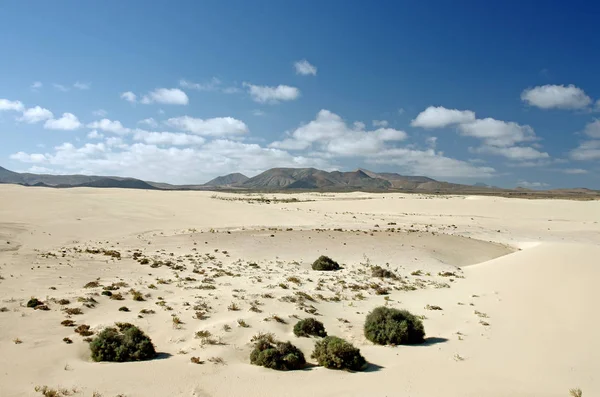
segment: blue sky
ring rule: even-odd
[[[424,175],[443,180],[467,183],[482,182],[503,187],[600,187],[600,78],[600,53],[594,49],[599,37],[596,26],[600,6],[587,2],[534,2],[429,1],[419,2],[310,1],[300,2],[262,1],[143,2],[137,1],[0,2],[0,165],[16,171],[121,175],[177,183],[197,183],[237,170],[251,176],[269,168],[279,166],[350,170],[362,167],[374,170]]]

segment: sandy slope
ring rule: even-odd
[[[259,204],[237,200],[258,197],[200,192],[162,192],[108,189],[79,189],[59,190],[0,185],[0,307],[9,309],[0,313],[0,396],[35,396],[34,386],[76,387],[80,396],[91,396],[95,390],[105,396],[279,396],[568,396],[568,388],[580,387],[586,396],[600,395],[600,343],[596,337],[599,324],[594,310],[600,294],[595,284],[600,274],[600,202],[408,195],[336,194],[294,194],[299,202]],[[371,364],[365,372],[351,373],[312,367],[302,371],[283,373],[249,365],[250,338],[259,331],[272,332],[279,338],[294,341],[309,357],[315,340],[294,337],[292,315],[307,317],[310,310],[324,323],[329,333],[343,337],[355,344]],[[151,336],[161,356],[154,361],[118,364],[90,362],[87,344],[71,329],[59,324],[67,317],[54,299],[70,299],[69,307],[81,307],[84,313],[70,318],[98,330],[117,321],[134,322]],[[362,336],[362,323],[369,310],[384,303],[426,316],[427,343],[423,346],[385,347],[373,345]],[[344,263],[344,269],[334,274],[315,274],[309,264],[322,253]],[[97,278],[102,286],[123,280],[130,286],[121,290],[125,299],[120,302],[98,294],[103,289],[82,287]],[[371,278],[369,265],[383,265],[403,276],[402,283]],[[171,266],[149,267],[131,259],[135,249],[151,260],[173,261]],[[204,346],[194,335],[197,330],[208,330],[225,344]],[[24,304],[33,295],[49,302],[50,312],[27,309]],[[85,252],[86,248],[114,249],[122,253],[122,260]],[[190,364],[190,356],[224,358],[225,364]],[[129,287],[151,296],[142,302],[132,301]],[[367,286],[374,282],[391,291],[387,298]],[[77,297],[92,297],[97,301],[93,308],[84,307]],[[194,318],[199,305],[208,308],[206,320]],[[308,293],[315,301],[298,301],[298,292]],[[442,311],[424,310],[426,304],[442,306]],[[173,328],[173,314],[184,322],[179,328]],[[152,309],[157,313],[138,316],[140,309]],[[458,277],[440,277],[442,271],[455,272]],[[251,327],[238,327],[237,320],[244,319]],[[227,310],[232,301],[241,308],[237,311]],[[73,344],[62,343],[63,337],[71,337]],[[270,319],[275,314],[287,324]],[[197,289],[211,284],[216,289]],[[131,312],[117,311],[126,305]],[[185,270],[172,270],[179,263]],[[248,310],[254,305],[261,313]],[[422,276],[410,275],[420,269]]]

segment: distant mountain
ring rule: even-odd
[[[56,175],[42,174],[20,173],[13,172],[0,167],[0,183],[6,183],[19,184],[27,186],[64,188],[73,187],[89,187],[112,188],[149,189],[157,189],[157,188],[145,182],[138,179],[132,178],[97,176],[79,175]]]
[[[206,186],[212,186],[217,187],[230,186],[240,184],[245,182],[250,178],[240,173],[233,173],[226,175],[217,177],[208,182],[203,185]]]
[[[258,189],[369,189],[385,190],[391,187],[390,182],[380,178],[373,178],[360,170],[352,172],[339,172],[341,171],[328,172],[312,168],[273,168],[262,173],[238,185],[240,187]]]

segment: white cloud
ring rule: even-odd
[[[69,91],[69,88],[65,86],[60,84],[54,83],[53,85],[55,89],[59,90],[60,91],[65,92]]]
[[[583,132],[587,135],[592,138],[600,138],[600,119],[593,119],[595,120],[587,124]]]
[[[73,87],[80,90],[86,90],[90,89],[91,85],[91,83],[87,83],[77,82],[75,83],[74,83]]]
[[[558,109],[579,109],[586,108],[592,101],[590,97],[586,95],[583,90],[571,84],[567,86],[563,85],[544,85],[526,89],[522,92],[521,97],[522,101],[526,102],[530,105],[545,109],[557,108]]]
[[[36,81],[31,84],[30,88],[32,91],[36,91],[42,88],[43,86],[42,82],[38,81]]]
[[[547,183],[539,182],[533,182],[523,181],[524,180],[517,182],[517,186],[519,186],[527,188],[541,188],[549,186]]]
[[[577,168],[572,168],[568,169],[563,169],[562,172],[566,174],[576,175],[579,174],[587,174],[588,172],[588,170]]]
[[[385,142],[396,141],[402,141],[408,137],[405,132],[389,128],[382,128],[372,131],[366,131],[364,122],[355,122],[351,129],[340,116],[327,110],[321,110],[317,115],[316,119],[306,124],[301,126],[291,133],[290,138],[270,143],[270,147],[289,150],[304,150],[314,145],[318,149],[332,156],[367,156],[385,149]]]
[[[159,132],[150,132],[141,130],[137,130],[134,134],[133,139],[136,141],[141,141],[147,144],[163,146],[161,145],[176,146],[188,146],[201,145],[205,143],[205,139],[199,136],[181,133]]]
[[[44,127],[45,129],[62,130],[75,130],[81,127],[83,125],[74,114],[70,113],[63,113],[62,117],[58,119],[50,119],[45,122]]]
[[[529,141],[534,141],[537,139],[533,129],[527,125],[522,125],[512,122],[507,122],[490,118],[479,119],[469,123],[459,125],[459,130],[462,135],[482,139],[486,145],[501,146],[510,146],[520,142]]]
[[[395,148],[381,152],[367,160],[368,163],[382,165],[394,165],[401,168],[400,172],[411,175],[420,175],[443,178],[488,178],[494,176],[495,172],[495,168],[484,166],[478,166],[465,161],[451,158],[444,156],[441,152],[437,152],[433,149],[423,150],[418,150],[403,148]]]
[[[211,136],[220,136],[242,134],[249,132],[246,124],[240,120],[230,117],[220,117],[208,119],[202,119],[185,116],[172,118],[167,120],[166,124],[172,127],[185,131],[200,135]]]
[[[311,64],[305,59],[293,63],[296,71],[296,74],[303,75],[311,75],[316,76],[317,74],[317,67]]]
[[[577,148],[573,149],[570,153],[570,157],[574,160],[583,161],[600,160],[600,140],[590,140],[581,143]]]
[[[17,155],[18,161],[29,162],[35,159],[41,166],[53,169],[60,173],[77,173],[101,175],[115,175],[135,177],[147,180],[167,181],[174,183],[197,183],[204,182],[216,176],[234,172],[241,172],[251,176],[273,167],[314,167],[322,169],[332,169],[331,164],[324,159],[292,155],[287,152],[275,149],[262,147],[256,144],[249,144],[226,140],[214,140],[202,146],[181,148],[175,147],[162,147],[141,142],[117,147],[102,143],[93,144],[89,143],[78,147],[69,142],[55,147],[53,152],[42,155],[22,153]]]
[[[531,147],[511,146],[513,147],[500,147],[485,145],[471,150],[474,151],[472,152],[504,156],[510,160],[523,161],[543,159],[547,159],[550,157],[548,153],[541,152]]]
[[[264,116],[266,113],[264,111],[257,109],[256,109],[252,111],[252,114],[255,116]]]
[[[385,120],[373,120],[372,123],[373,126],[376,127],[387,127],[389,124],[389,122]]]
[[[243,83],[244,87],[247,87],[249,93],[254,101],[260,103],[278,104],[281,101],[289,101],[297,99],[300,95],[300,91],[298,88],[285,85],[279,85],[275,87],[269,86],[260,86],[247,83]]]
[[[46,161],[46,156],[43,154],[28,154],[24,152],[21,151],[11,155],[9,157],[14,160],[20,161],[26,163],[41,163],[45,161]]]
[[[97,129],[108,132],[119,134],[126,134],[130,132],[130,129],[123,126],[119,120],[112,121],[106,118],[99,121],[95,121],[86,125],[88,128]]]
[[[104,144],[108,147],[126,148],[128,146],[124,144],[124,143],[123,139],[119,137],[109,137],[105,140]]]
[[[128,92],[124,92],[119,96],[123,99],[129,102],[134,103],[136,102],[137,98],[136,94],[130,91],[126,91]]]
[[[97,109],[92,112],[93,115],[99,117],[106,117],[108,113],[106,110],[102,109]]]
[[[418,115],[415,119],[411,121],[411,126],[431,129],[432,128],[441,128],[456,124],[467,123],[475,120],[475,113],[469,110],[448,109],[441,106],[439,107],[430,106]]]
[[[138,121],[138,124],[143,124],[153,128],[158,126],[158,124],[154,118],[150,117],[151,118],[148,118]]]
[[[92,130],[87,134],[87,138],[90,139],[100,139],[104,138],[104,135],[100,133],[96,130]]]
[[[26,109],[18,120],[26,123],[33,124],[46,120],[51,119],[54,117],[53,113],[49,110],[45,108],[38,106],[34,106],[36,107]]]
[[[425,139],[427,145],[432,148],[435,148],[437,144],[437,137],[431,136],[433,137],[427,137],[426,140]]]
[[[198,90],[199,91],[214,91],[218,89],[221,84],[221,82],[218,78],[214,77],[207,82],[203,83],[195,83],[184,79],[180,80],[179,84],[182,88]]]
[[[0,111],[16,111],[20,112],[24,110],[24,106],[22,102],[18,101],[13,101],[6,99],[0,99]]]
[[[176,105],[187,105],[189,102],[189,98],[185,92],[177,88],[158,88],[143,97],[140,102],[144,104],[159,103],[163,104]]]

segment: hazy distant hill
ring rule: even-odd
[[[203,185],[205,186],[229,186],[243,183],[249,179],[248,177],[240,173],[233,173],[226,175],[217,177],[208,182]]]
[[[59,187],[63,188],[70,187],[89,187],[112,188],[149,189],[155,189],[157,188],[139,179],[118,177],[95,176],[81,175],[56,175],[42,174],[20,173],[13,172],[0,167],[0,183],[7,183],[20,184],[28,186],[49,187]]]

